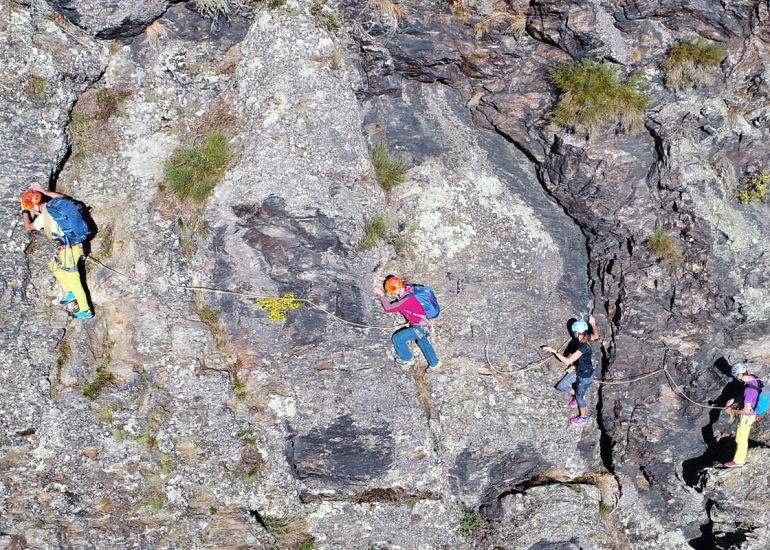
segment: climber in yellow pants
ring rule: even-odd
[[[59,245],[50,265],[51,270],[65,293],[65,297],[59,303],[63,305],[76,301],[79,309],[76,313],[72,314],[74,318],[85,319],[93,317],[81,279],[78,265],[83,255],[83,246],[79,244]],[[23,193],[21,200],[22,206],[22,219],[24,228],[27,232],[38,231],[53,241],[58,241],[64,232],[48,211],[43,197],[51,199],[64,197],[61,194],[44,189],[37,183],[33,183],[28,191]]]
[[[84,288],[82,284],[78,265],[83,253],[82,246],[78,244],[67,247],[65,246],[60,246],[50,264],[50,268],[65,294],[65,298],[61,302],[68,303],[74,299],[79,307],[79,312],[90,311],[87,296]]]
[[[756,415],[754,411],[760,391],[758,378],[747,372],[747,365],[743,361],[732,365],[732,376],[738,381],[744,384],[741,402],[734,399],[729,399],[724,407],[729,416],[738,415],[738,425],[735,436],[736,450],[733,460],[725,463],[726,467],[731,468],[743,466],[747,459],[749,435],[752,427],[756,420]]]

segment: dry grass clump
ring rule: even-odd
[[[529,5],[525,4],[514,4],[499,1],[493,3],[493,10],[491,14],[485,17],[478,23],[474,26],[474,30],[476,38],[480,38],[491,29],[497,30],[501,34],[518,39],[525,28],[527,19],[526,11]]]
[[[695,87],[713,84],[715,77],[715,70],[726,57],[726,52],[720,44],[706,42],[701,37],[683,41],[672,46],[666,57],[661,63],[665,71],[665,82],[668,87],[678,91],[691,86]]]
[[[651,254],[659,259],[672,264],[677,265],[682,263],[684,259],[678,243],[672,236],[665,232],[662,228],[658,228],[644,243],[646,248]]]
[[[632,73],[624,84],[620,81],[617,68],[608,63],[598,64],[585,58],[580,64],[569,62],[561,64],[552,71],[551,80],[561,93],[552,121],[556,125],[591,131],[608,122],[619,124],[625,132],[640,128],[643,124],[645,111],[649,98],[637,90],[643,81],[643,75],[639,71]]]
[[[105,154],[109,152],[114,145],[114,140],[108,129],[108,121],[118,112],[125,101],[132,95],[132,91],[128,89],[107,88],[99,90],[92,94],[84,94],[73,109],[71,114],[69,130],[72,147],[72,157],[77,158],[83,158],[94,153]]]
[[[371,37],[370,32],[375,27],[380,27],[386,36],[392,36],[397,30],[400,22],[405,15],[406,11],[402,5],[391,0],[367,0],[355,25],[357,30],[362,36]]]

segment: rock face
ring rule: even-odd
[[[765,203],[742,204],[734,199],[741,179],[769,155],[770,16],[766,3],[642,3],[416,4],[405,7],[294,2],[244,11],[217,27],[185,3],[80,1],[11,3],[1,29],[11,39],[4,53],[0,187],[9,235],[2,247],[3,353],[0,414],[0,547],[65,548],[748,548],[768,546],[764,498],[736,501],[731,492],[749,493],[762,476],[764,425],[756,424],[748,466],[736,472],[710,467],[732,456],[732,427],[716,410],[741,388],[729,383],[729,362],[748,357],[761,376],[769,351]],[[47,266],[52,248],[41,236],[26,238],[18,221],[18,196],[33,179],[86,202],[97,228],[86,275],[96,318],[82,323],[67,317]],[[625,134],[608,125],[583,134],[549,124],[557,96],[548,76],[557,63],[583,59],[614,61],[624,73],[641,69],[651,101],[641,130]],[[431,337],[443,364],[427,373],[422,356],[410,369],[395,365],[389,337],[399,321],[383,315],[371,289],[388,272],[435,287],[443,308]],[[537,348],[566,341],[569,319],[595,313],[603,337],[595,350],[597,384],[589,393],[590,424],[572,427],[566,397],[551,389],[564,370]],[[198,147],[214,129],[225,136],[232,159],[208,201],[179,200],[164,177],[164,166],[179,146]],[[711,85],[674,92],[664,88],[660,63],[670,45],[693,34],[721,42],[728,54]],[[369,150],[382,145],[408,168],[405,183],[386,191],[378,185]],[[644,245],[657,227],[675,236],[683,262],[661,262]],[[275,324],[255,302],[289,293],[303,301]],[[360,244],[375,222],[383,227],[371,247]]]

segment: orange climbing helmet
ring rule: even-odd
[[[21,202],[23,210],[28,210],[42,201],[42,194],[38,191],[32,190],[28,190],[23,193],[21,198]]]
[[[393,294],[399,290],[403,288],[404,282],[403,280],[393,275],[386,276],[384,283],[384,287],[385,291],[389,294]]]

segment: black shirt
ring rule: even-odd
[[[590,344],[586,343],[582,343],[577,347],[581,354],[577,361],[576,369],[578,378],[588,378],[593,376],[592,351]]]

